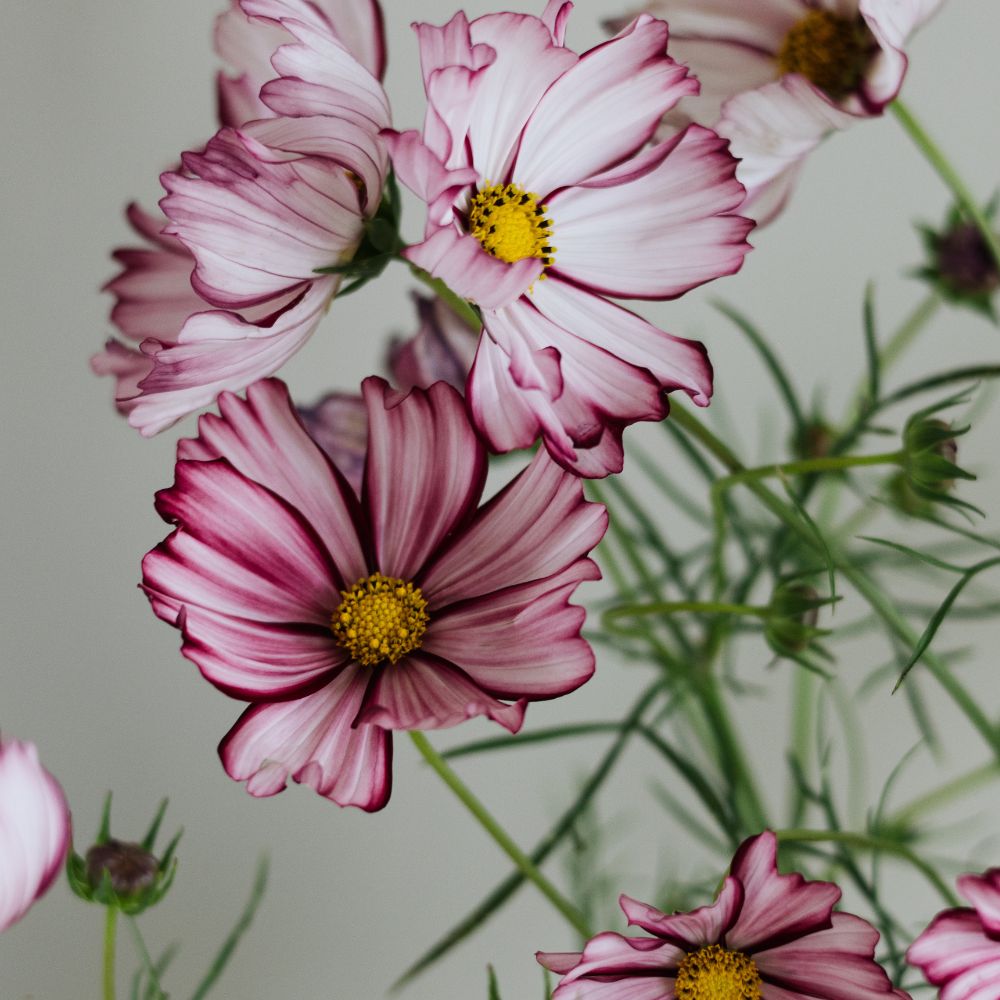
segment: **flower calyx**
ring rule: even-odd
[[[828,661],[833,659],[818,640],[829,634],[829,630],[817,627],[819,608],[833,604],[841,599],[837,595],[822,597],[813,586],[798,579],[789,579],[779,583],[772,595],[765,620],[764,639],[778,658],[790,659],[815,672],[826,675],[816,661],[815,657]]]

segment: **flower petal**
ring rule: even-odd
[[[588,51],[543,94],[524,129],[512,174],[519,185],[545,198],[558,188],[580,182],[636,153],[651,137],[662,116],[684,95],[696,93],[698,85],[685,68],[666,55],[667,25],[643,14],[617,37]],[[475,134],[471,132],[475,151]]]
[[[727,877],[715,902],[685,913],[664,914],[653,907],[624,895],[620,896],[620,905],[631,925],[636,926],[687,951],[722,942],[738,917],[744,901],[743,889],[737,879]]]
[[[416,335],[406,340],[395,339],[390,346],[388,364],[394,382],[402,391],[414,387],[427,388],[436,381],[445,381],[462,393],[475,356],[481,330],[472,330],[466,321],[453,311],[444,299],[438,298],[433,299],[414,294],[420,325]]]
[[[737,162],[728,152],[728,143],[710,130],[691,125],[679,138],[669,141],[670,151],[657,168],[631,182],[595,187],[585,185],[569,188],[553,197],[548,205],[557,250],[553,272],[600,293],[635,298],[673,298],[706,281],[738,271],[749,248],[745,238],[754,225],[750,220],[733,214],[744,200],[745,190],[735,178]]]
[[[367,410],[361,395],[334,392],[326,395],[310,407],[298,406],[298,413],[309,435],[323,450],[350,485],[357,496],[361,494],[368,433]]]
[[[34,902],[44,894],[60,872],[70,841],[70,815],[64,793],[58,783],[40,763],[36,747],[30,743],[0,737],[0,933],[22,918]]]
[[[987,936],[976,912],[965,908],[947,910],[938,914],[931,923],[910,946],[906,954],[907,962],[921,969],[927,981],[936,986],[944,986],[957,977],[1000,961],[1000,942]],[[1000,982],[999,974],[992,981]]]
[[[655,938],[630,938],[611,932],[603,932],[590,939],[579,956],[579,963],[566,973],[553,995],[554,1000],[568,1000],[596,998],[639,1000],[662,1000],[673,995],[673,973],[686,953],[682,949]],[[564,968],[566,956],[557,955],[557,965]]]
[[[385,381],[371,376],[361,384],[368,411],[369,443],[364,485],[364,501],[369,514],[377,569],[387,575],[412,581],[438,546],[470,516],[481,496],[486,474],[486,452],[469,423],[461,396],[450,386],[439,381],[428,390],[415,389],[405,396],[392,391]]]
[[[1000,868],[992,868],[980,875],[970,874],[960,875],[956,882],[960,894],[973,904],[986,932],[1000,935]]]
[[[522,725],[526,704],[525,699],[511,705],[495,700],[453,665],[420,652],[413,652],[397,663],[383,666],[358,717],[359,724],[372,724],[392,729],[434,729],[450,727],[471,718],[482,715],[497,722],[512,732],[517,732]]]
[[[226,771],[234,780],[247,782],[247,791],[254,796],[271,796],[283,790],[290,777],[343,806],[354,806],[370,812],[380,809],[388,802],[391,786],[391,734],[377,727],[352,724],[364,694],[370,672],[352,664],[321,690],[299,700],[251,706],[222,741],[218,750]]]

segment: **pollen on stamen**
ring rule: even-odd
[[[874,40],[863,18],[846,18],[827,10],[817,9],[809,12],[787,32],[777,56],[778,69],[781,74],[797,73],[808,79],[832,98],[839,99],[856,90],[864,76],[873,52]]]
[[[547,206],[538,204],[538,196],[513,184],[494,185],[488,184],[475,193],[470,200],[468,211],[468,230],[491,256],[509,263],[528,258],[541,259],[544,269],[552,264],[556,248],[551,245],[552,235],[551,221],[546,216]],[[539,280],[546,278],[544,272]]]

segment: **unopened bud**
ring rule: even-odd
[[[91,846],[86,855],[86,870],[88,880],[93,888],[99,888],[106,872],[112,888],[119,897],[132,897],[155,884],[159,869],[159,860],[139,844],[119,841],[112,838],[104,843]]]
[[[822,598],[810,584],[793,581],[780,584],[775,590],[769,604],[769,611],[764,630],[765,639],[776,655],[797,658],[811,648],[823,654],[816,640],[828,632],[817,627],[819,608],[837,598]]]

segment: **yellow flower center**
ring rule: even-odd
[[[488,185],[473,195],[470,201],[468,215],[469,231],[491,255],[508,263],[513,263],[526,258],[539,258],[546,267],[551,264],[555,250],[551,243],[551,222],[546,216],[546,206],[538,204],[538,196],[524,190],[515,184],[499,185]]]
[[[842,98],[857,88],[869,63],[873,39],[863,19],[841,17],[826,10],[813,10],[793,26],[785,37],[777,57],[779,71],[782,75],[792,73],[801,74],[834,99]]]
[[[357,663],[373,666],[387,659],[392,663],[419,647],[429,619],[420,589],[411,583],[376,573],[359,581],[348,591],[341,591],[343,600],[331,618],[331,628],[338,643],[348,651]]]
[[[750,957],[742,953],[727,950],[716,944],[711,944],[687,955],[679,964],[675,985],[676,1000],[762,1000],[761,981],[756,965]]]

